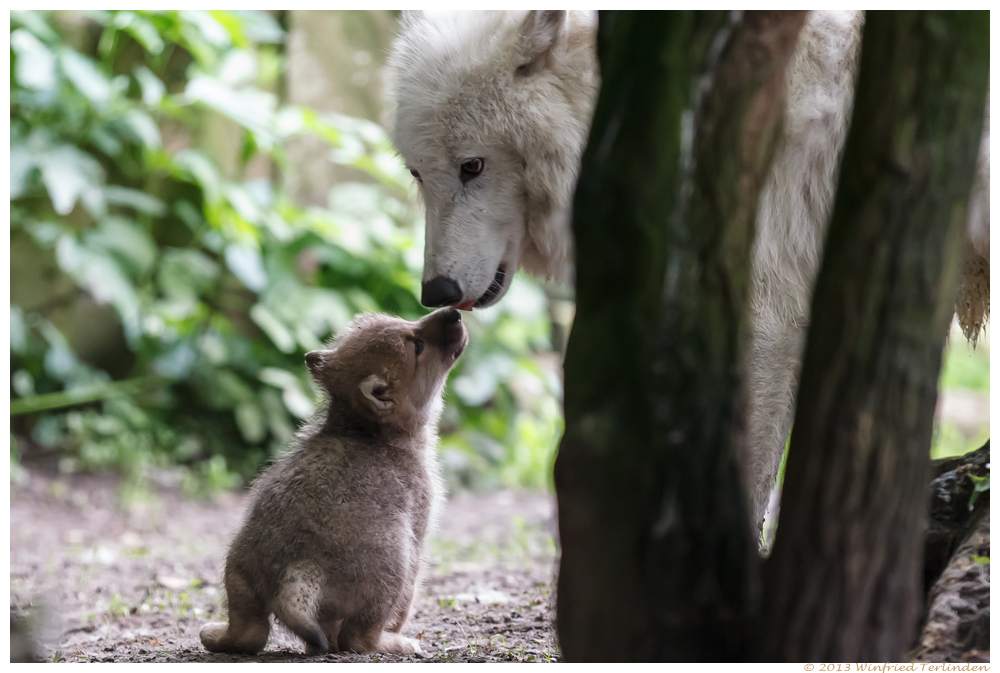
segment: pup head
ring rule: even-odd
[[[355,424],[393,428],[404,431],[416,431],[430,420],[448,374],[467,344],[467,334],[458,310],[445,307],[413,322],[381,314],[362,314],[341,332],[328,350],[313,351],[306,354],[306,362],[314,379],[324,388],[339,411],[350,415]]]
[[[459,12],[452,14],[406,14],[389,60],[394,143],[417,182],[426,207],[426,232],[422,300],[426,306],[454,306],[467,310],[494,304],[505,294],[517,270],[522,266],[536,276],[561,276],[570,259],[569,209],[579,161],[587,137],[597,79],[592,16],[556,11],[523,12]]]

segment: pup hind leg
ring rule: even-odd
[[[404,655],[413,654],[423,652],[416,640],[391,631],[384,631],[381,624],[366,624],[345,620],[340,632],[339,643],[341,651],[352,651],[358,653],[381,652]]]
[[[319,622],[322,630],[327,639],[330,653],[338,653],[340,650],[338,644],[340,631],[344,621],[343,617],[339,619],[322,615],[321,614]]]
[[[255,654],[264,649],[270,632],[270,625],[267,612],[254,597],[247,582],[241,575],[227,570],[225,580],[229,609],[229,623],[221,622],[208,623],[200,630],[200,638],[203,645],[209,652]]]
[[[312,565],[298,565],[289,567],[285,574],[277,596],[273,604],[273,611],[278,620],[306,643],[306,655],[319,656],[329,652],[329,641],[319,621],[320,605],[323,594],[323,577]]]

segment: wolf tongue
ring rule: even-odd
[[[469,300],[461,304],[455,306],[457,309],[465,311],[472,311],[476,300]]]

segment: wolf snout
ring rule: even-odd
[[[425,339],[430,343],[440,348],[441,352],[451,355],[456,359],[462,352],[467,342],[467,333],[459,310],[451,307],[447,307],[435,311],[424,319],[426,323],[422,331]]]
[[[438,276],[427,282],[423,283],[422,288],[421,302],[424,306],[431,307],[453,306],[460,303],[463,297],[463,293],[458,283],[454,279],[444,276]]]
[[[441,319],[444,324],[461,323],[461,314],[459,310],[453,308],[449,308],[444,311],[443,310]]]

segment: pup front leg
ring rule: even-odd
[[[397,602],[394,608],[394,614],[391,616],[386,629],[391,632],[398,633],[409,616],[416,588],[419,584],[419,580],[414,580],[407,588],[403,589]]]

